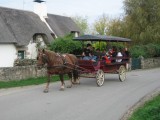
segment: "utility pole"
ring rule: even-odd
[[[23,0],[23,9],[24,11],[24,7],[25,1]]]

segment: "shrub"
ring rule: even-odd
[[[160,57],[160,45],[151,43],[150,44],[144,45],[137,45],[133,46],[130,48],[131,56],[134,58],[139,58],[137,57],[142,56],[146,58],[155,57]]]
[[[137,45],[132,47],[131,46],[130,51],[131,57],[136,58],[140,57],[141,56],[146,57],[146,53],[143,48],[142,46]]]
[[[73,35],[69,34],[71,35],[66,35],[66,36],[62,38],[63,37],[60,37],[51,42],[50,47],[49,46],[50,50],[52,50],[56,52],[63,53],[67,53],[78,54],[80,53],[81,55],[82,51],[82,43],[77,41],[73,41],[72,38],[73,40]]]

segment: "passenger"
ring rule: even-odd
[[[100,54],[103,56],[101,57],[106,56],[106,52],[107,54],[106,49],[103,49],[102,53]]]
[[[129,61],[130,54],[127,48],[128,47],[124,48],[123,53],[122,53],[125,58],[124,61]]]
[[[106,52],[106,50],[104,50],[102,56],[103,54],[102,59],[105,60],[105,63],[111,63],[111,60],[110,51]]]
[[[113,45],[111,54],[112,60],[111,62],[113,62],[111,63],[116,62],[116,59],[115,59],[117,55],[117,49],[115,45],[114,47]]]
[[[83,58],[83,60],[90,60],[95,61],[94,58],[94,56],[93,58],[91,53],[92,53],[91,49],[92,51],[92,47],[91,44],[87,44],[87,48],[85,49],[84,50],[82,54]]]
[[[99,48],[97,48],[95,52],[92,54],[95,56],[96,60],[97,61],[101,59],[102,53],[101,53]]]
[[[102,58],[104,59],[106,63],[111,63],[111,56],[110,58],[109,54],[105,54],[107,55]]]
[[[97,61],[97,51],[95,51],[95,47],[92,47],[91,45],[91,55],[92,59],[91,57],[92,61]]]
[[[122,53],[122,49],[120,47],[117,54],[117,57],[123,57]],[[122,58],[118,59],[116,59],[116,62],[122,62]]]

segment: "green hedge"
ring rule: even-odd
[[[76,54],[81,54],[82,52],[82,44],[81,42],[73,41],[72,38],[73,40],[73,35],[69,34],[71,35],[66,35],[66,36],[62,38],[63,37],[60,37],[56,39],[52,42],[51,43],[49,49],[50,47],[50,50],[61,53],[70,53],[74,54],[78,55]]]
[[[160,45],[156,44],[154,44],[150,43],[152,44],[142,45],[136,45],[131,47],[130,50],[131,55],[133,58],[137,58],[141,56],[145,57],[143,58],[159,57],[160,57]]]

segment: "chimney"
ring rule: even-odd
[[[47,11],[46,2],[42,0],[35,0],[32,2],[35,2],[34,9],[34,14],[35,12],[38,16],[39,14],[39,16],[42,20],[46,18],[48,18],[47,15]]]

